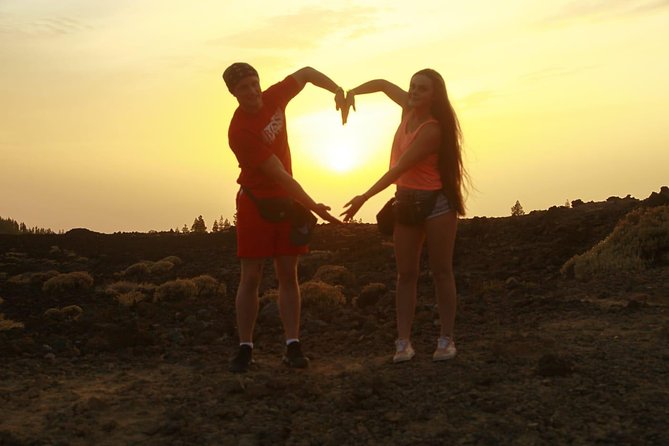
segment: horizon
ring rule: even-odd
[[[100,233],[166,231],[188,225],[201,214],[209,229],[221,216],[233,221],[238,165],[227,143],[227,126],[237,105],[220,76],[230,63],[244,59],[258,69],[263,90],[303,66],[314,66],[347,90],[372,78],[385,78],[406,89],[411,74],[429,65],[445,76],[448,92],[463,129],[465,165],[473,180],[466,217],[508,217],[516,200],[529,212],[564,205],[565,201],[602,201],[611,196],[644,198],[667,184],[669,129],[665,124],[669,97],[669,66],[664,43],[669,40],[669,4],[635,0],[581,4],[566,0],[543,6],[527,0],[510,1],[501,12],[491,0],[452,5],[420,0],[409,8],[397,1],[342,2],[335,6],[314,6],[303,0],[276,5],[203,2],[193,5],[170,1],[159,8],[147,1],[108,4],[78,0],[62,2],[6,0],[0,4],[0,51],[3,113],[0,130],[0,216],[58,232],[83,227]],[[387,170],[392,137],[399,121],[399,109],[381,94],[359,96],[347,125],[342,127],[330,93],[308,84],[286,109],[294,176],[317,202],[327,203],[337,216],[351,197],[363,192]],[[356,216],[368,224],[392,193],[392,186],[371,199]],[[277,33],[276,29],[292,29],[300,33]]]
[[[15,233],[0,232],[0,235],[18,235],[26,233],[44,235],[62,235],[74,231],[86,231],[103,235],[122,234],[163,234],[167,233],[182,234],[209,233],[223,232],[235,227],[234,219],[221,216],[208,222],[201,215],[195,218],[192,224],[185,223],[180,227],[175,227],[167,229],[152,229],[145,231],[132,230],[122,231],[95,231],[82,226],[78,226],[66,229],[55,230],[37,225],[27,225],[22,221],[0,215],[0,225],[12,221],[25,228],[27,232]],[[585,201],[578,198],[561,204],[554,205],[545,209],[534,209],[526,210],[518,200],[520,214],[515,214],[518,210],[515,205],[510,207],[508,215],[496,216],[468,216],[460,217],[460,220],[469,220],[485,218],[497,219],[521,217],[537,212],[546,212],[555,208],[576,208],[590,204],[609,202],[613,200],[635,200],[639,202],[644,202],[656,194],[665,195],[664,201],[668,199],[669,186],[663,184],[657,191],[653,191],[645,197],[636,197],[628,194],[622,197],[611,195],[601,200],[593,200]],[[376,221],[368,222],[355,218],[352,221],[341,224],[358,224],[377,225]],[[205,231],[192,229],[201,216],[205,226]],[[228,224],[221,229],[214,231],[213,224],[214,220],[221,227],[220,223]],[[318,225],[326,225],[331,224],[320,219]]]

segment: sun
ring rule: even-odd
[[[327,168],[338,173],[344,173],[350,171],[359,165],[359,159],[356,153],[355,147],[347,141],[332,141],[324,148],[322,162],[326,168]]]

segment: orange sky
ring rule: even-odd
[[[412,73],[427,66],[442,72],[464,131],[466,164],[475,185],[468,202],[469,216],[506,216],[517,199],[526,211],[564,204],[568,199],[601,200],[613,195],[643,198],[667,183],[669,128],[666,124],[669,99],[669,64],[666,53],[669,31],[669,3],[656,1],[558,1],[547,3],[511,0],[503,8],[489,0],[465,2],[417,1],[344,1],[325,7],[304,0],[270,4],[261,1],[229,2],[122,1],[116,2],[2,0],[0,12],[0,216],[59,231],[82,226],[101,232],[167,230],[191,224],[201,214],[210,228],[214,218],[233,216],[238,167],[227,145],[227,125],[236,105],[219,76],[228,63],[244,59],[258,68],[265,88],[306,64],[318,68],[346,88],[380,76],[405,87]],[[343,129],[329,93],[309,85],[287,108],[295,176],[314,198],[330,205],[338,214],[350,197],[367,189],[387,168],[390,143],[399,119],[399,109],[381,95],[360,96],[357,111]],[[390,188],[366,204],[358,215],[369,223],[391,192]]]

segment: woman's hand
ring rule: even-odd
[[[341,107],[342,123],[343,125],[346,124],[350,110],[351,106],[355,112],[356,111],[355,102],[355,95],[349,90],[345,98]]]
[[[349,207],[344,212],[339,215],[344,217],[344,221],[347,222],[351,220],[357,212],[368,199],[363,195],[358,195],[345,204],[344,207]]]
[[[342,125],[346,123],[346,118],[348,115],[348,108],[346,104],[346,100],[343,88],[339,87],[336,91],[334,100],[336,105],[336,110],[341,110],[342,118]]]

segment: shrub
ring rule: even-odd
[[[133,290],[128,292],[117,295],[115,298],[120,304],[124,306],[129,307],[133,306],[142,301],[146,300],[147,296],[142,292],[137,290]]]
[[[60,308],[50,308],[45,311],[43,315],[45,318],[60,321],[69,320],[67,321],[78,320],[83,313],[83,309],[77,305],[70,305]]]
[[[51,293],[60,293],[82,291],[90,289],[94,282],[93,278],[88,272],[82,271],[77,272],[63,273],[51,278],[44,283],[42,289],[44,292]]]
[[[143,261],[129,266],[125,270],[121,272],[121,277],[135,277],[133,278],[148,277],[150,274],[150,267],[153,262]]]
[[[18,328],[24,328],[24,324],[20,322],[12,321],[14,320],[5,319],[5,318],[4,314],[0,313],[0,332]]]
[[[10,283],[18,285],[42,285],[48,280],[58,275],[60,272],[53,270],[45,272],[28,272],[17,275],[10,277],[7,281]]]
[[[157,261],[152,261],[144,260],[131,265],[120,273],[120,277],[139,279],[145,279],[153,275],[156,276],[160,276],[170,272],[177,266],[184,262],[177,256],[169,256]]]
[[[174,269],[175,265],[171,262],[163,260],[151,263],[148,267],[150,275],[162,275],[167,273]]]
[[[324,265],[319,267],[312,280],[324,282],[333,285],[337,285],[350,286],[354,283],[355,279],[354,275],[346,267],[337,265]]]
[[[191,279],[195,285],[197,290],[197,296],[205,298],[212,298],[218,296],[220,291],[223,291],[223,296],[225,296],[226,289],[224,286],[220,286],[218,281],[214,278],[208,275],[201,275]]]
[[[158,286],[153,297],[155,302],[162,301],[181,301],[191,299],[197,296],[197,288],[193,281],[188,279],[179,279],[170,281]]]
[[[133,291],[135,291],[139,285],[137,283],[128,281],[121,281],[108,285],[104,292],[109,295],[115,296]]]
[[[155,292],[156,285],[144,283],[140,284],[128,281],[120,281],[112,284],[106,288],[105,293],[113,298],[123,306],[132,306],[140,302],[145,300]]]
[[[300,285],[300,289],[302,301],[304,308],[311,311],[323,319],[328,319],[332,313],[338,310],[341,306],[345,304],[346,300],[339,287],[320,281],[309,281]]]
[[[669,263],[669,206],[661,206],[653,208],[640,208],[631,212],[620,220],[610,235],[587,252],[573,257],[566,262],[561,269],[562,274],[572,276],[581,279],[616,273],[631,273],[641,271],[651,266]]]
[[[369,283],[362,289],[359,295],[355,301],[356,305],[361,308],[376,305],[383,296],[387,294],[387,288],[385,284],[381,283]]]
[[[182,264],[183,263],[182,259],[177,256],[168,256],[164,258],[158,261],[161,262],[168,262],[173,264],[173,266],[178,266]]]

